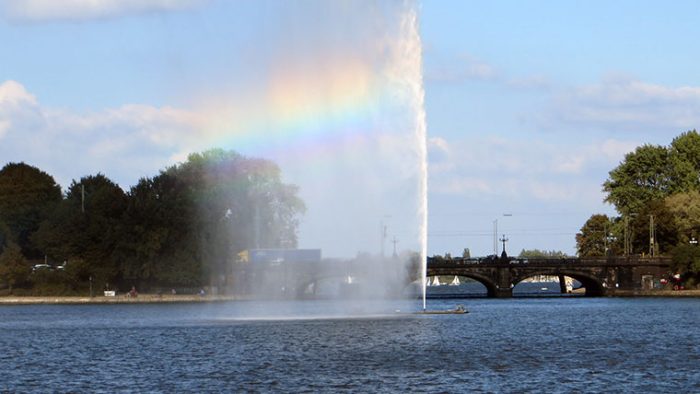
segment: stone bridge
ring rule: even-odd
[[[585,289],[585,296],[601,296],[614,294],[618,290],[632,290],[651,289],[654,283],[669,273],[670,258],[662,257],[647,258],[638,256],[587,258],[541,258],[521,259],[505,257],[476,259],[428,257],[427,276],[460,276],[473,279],[481,283],[486,287],[488,297],[511,297],[513,287],[525,279],[538,275],[557,276],[568,276],[580,282]]]

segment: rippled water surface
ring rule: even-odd
[[[372,309],[372,317],[338,317],[339,309],[361,313],[366,307],[315,302],[271,304],[261,303],[55,306],[0,306],[0,391],[118,392],[323,391],[528,392],[672,392],[700,392],[700,299],[551,298],[545,299],[430,301],[430,309],[447,309],[462,301],[471,312],[465,315],[413,315],[405,313],[420,306],[416,302],[391,304]],[[298,313],[317,317],[296,319]]]

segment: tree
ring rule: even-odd
[[[700,136],[696,131],[692,130],[677,136],[668,147],[646,144],[637,148],[634,152],[628,153],[620,164],[609,173],[609,179],[604,182],[603,191],[607,193],[605,201],[613,204],[623,216],[638,212],[650,201],[660,200],[674,194],[700,190]]]
[[[298,196],[298,186],[281,183],[281,171],[275,163],[263,159],[247,158],[235,152],[216,149],[190,155],[185,163],[167,169],[164,173],[175,177],[187,186],[197,213],[192,219],[191,229],[198,238],[203,269],[214,281],[219,282],[226,270],[226,265],[235,259],[235,255],[242,250],[253,248],[286,248],[295,247],[297,243],[298,216],[305,211],[304,203]]]
[[[700,192],[695,191],[684,193],[679,193],[666,198],[665,203],[666,207],[672,216],[674,222],[673,226],[678,233],[677,238],[680,243],[687,243],[693,238],[696,240],[700,238]]]
[[[669,252],[677,244],[697,235],[700,228],[699,224],[700,204],[697,193],[700,188],[700,136],[695,129],[676,136],[668,147],[653,145],[643,145],[625,156],[624,160],[609,173],[609,178],[603,185],[603,191],[607,193],[605,201],[613,204],[622,216],[613,223],[613,229],[617,227],[618,241],[613,243],[614,248],[619,244],[619,240],[626,235],[631,239],[632,253],[644,253],[649,251],[651,216],[654,221],[655,253]],[[624,223],[623,231],[620,231],[620,223]]]
[[[611,231],[613,224],[606,214],[594,214],[587,220],[576,237],[577,250],[579,257],[594,257],[605,256],[608,251]]]
[[[141,179],[129,192],[128,205],[123,218],[124,231],[117,252],[124,281],[138,284],[141,289],[159,285],[173,287],[185,286],[190,287],[200,286],[202,282],[202,270],[198,240],[193,221],[197,214],[196,206],[192,200],[188,185],[180,179],[167,173],[161,173],[158,177]]]
[[[119,273],[114,253],[122,234],[121,220],[127,203],[126,195],[121,188],[102,174],[83,177],[78,181],[74,180],[69,188],[65,198],[38,230],[33,239],[52,259],[70,262],[75,259],[82,259],[90,268],[90,273],[95,283],[114,283]]]
[[[687,278],[685,279],[693,278],[695,281],[700,278],[700,249],[697,245],[687,244],[680,244],[673,249],[671,255],[672,257],[673,271],[679,273]]]
[[[14,243],[10,243],[0,255],[0,280],[8,285],[10,294],[12,294],[14,288],[27,282],[28,279],[31,272],[30,266],[25,257],[22,255],[20,247]]]
[[[669,155],[666,148],[658,145],[644,145],[627,154],[621,164],[609,173],[609,178],[603,185],[603,191],[607,193],[605,201],[613,204],[619,212],[625,215],[635,212],[639,212],[648,202],[662,199],[668,195],[671,188],[669,177]]]
[[[530,250],[522,249],[517,258],[564,258],[568,257],[564,252],[560,251],[556,251],[554,250],[550,251],[535,249]]]
[[[663,200],[649,201],[629,222],[631,235],[632,254],[645,254],[650,252],[650,227],[653,216],[654,238],[654,253],[657,255],[668,252],[678,243],[678,230],[676,226],[674,216],[669,210]]]
[[[0,221],[0,254],[2,254],[5,248],[12,240],[11,234],[9,228],[3,223],[5,222]]]
[[[696,191],[700,189],[700,136],[695,129],[682,134],[674,138],[669,148],[670,177],[673,193]]]
[[[0,170],[0,220],[9,228],[11,236],[20,247],[25,256],[29,258],[39,258],[44,256],[30,241],[31,235],[38,229],[40,224],[52,211],[61,200],[61,188],[50,175],[36,168],[23,163],[9,163]]]
[[[186,162],[167,168],[154,178],[141,180],[129,193],[129,202],[124,219],[125,230],[119,253],[125,280],[142,280],[146,286],[197,286],[207,279],[213,284],[223,285],[230,265],[240,251],[253,248],[280,248],[295,247],[297,240],[298,216],[305,210],[296,186],[282,183],[280,167],[267,160],[247,158],[235,152],[216,149],[190,155]]]

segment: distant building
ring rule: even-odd
[[[321,262],[321,249],[251,249],[243,252],[239,253],[239,261],[243,262],[247,262],[255,264],[268,263],[282,263],[313,262]]]

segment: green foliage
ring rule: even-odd
[[[518,256],[518,258],[564,258],[569,257],[565,253],[561,251],[557,251],[553,250],[549,251],[544,250],[534,249],[529,250],[523,249]]]
[[[119,186],[101,174],[81,178],[79,182],[73,181],[64,199],[53,213],[41,226],[33,238],[34,242],[42,248],[53,260],[67,261],[74,266],[77,260],[83,261],[88,265],[86,276],[92,276],[95,284],[114,283],[118,274],[118,264],[113,253],[122,237],[121,220],[127,204],[126,196]]]
[[[670,179],[672,180],[673,189],[673,193],[692,191],[696,191],[700,189],[700,135],[694,129],[680,135],[673,140],[669,148]]]
[[[9,163],[0,170],[0,221],[6,225],[12,238],[20,247],[27,258],[36,258],[43,257],[41,253],[30,241],[31,236],[38,228],[41,223],[61,200],[61,188],[50,175],[36,168],[23,163]]]
[[[640,212],[649,202],[661,200],[673,194],[700,190],[700,135],[694,130],[682,134],[675,138],[668,147],[653,145],[643,145],[625,156],[623,162],[609,173],[609,178],[603,185],[603,191],[607,193],[605,201],[613,204],[623,216]]]
[[[655,238],[655,253],[668,253],[677,245],[685,243],[692,237],[700,235],[700,155],[700,135],[693,129],[674,138],[669,146],[645,145],[639,147],[633,152],[626,155],[624,160],[609,173],[609,178],[603,185],[603,190],[606,194],[605,201],[613,204],[622,216],[611,221],[610,227],[617,241],[611,243],[614,252],[624,248],[622,242],[627,234],[630,238],[631,254],[646,254],[650,248],[650,222],[653,215]],[[584,244],[595,236],[585,236],[583,229],[577,236],[578,252],[600,254],[600,243]]]
[[[613,204],[619,212],[626,214],[637,212],[644,207],[646,203],[655,200],[662,199],[669,194],[671,187],[669,179],[669,163],[668,152],[665,147],[653,145],[643,145],[633,152],[626,155],[624,161],[609,173],[610,177],[603,185],[603,191],[607,193],[605,201]]]
[[[14,243],[10,243],[5,249],[0,256],[0,281],[8,286],[11,294],[15,287],[24,285],[28,280],[31,270],[30,266],[26,259],[22,254],[20,247]]]
[[[675,222],[675,218],[672,212],[668,208],[664,201],[650,201],[634,216],[630,220],[630,226],[632,250],[631,254],[644,254],[649,253],[651,216],[653,216],[655,235],[655,246],[656,254],[661,254],[669,252],[678,242],[678,229]]]
[[[672,258],[674,272],[678,272],[687,276],[693,276],[697,277],[700,276],[700,246],[689,244],[680,244],[673,249],[671,254]]]
[[[577,252],[579,257],[596,257],[605,256],[608,250],[609,250],[613,226],[613,223],[607,215],[599,214],[594,214],[588,219],[576,235]]]
[[[2,254],[5,248],[12,240],[11,234],[9,228],[4,222],[0,221],[0,254]]]
[[[197,287],[207,284],[224,285],[232,262],[240,251],[253,248],[287,248],[296,246],[299,216],[306,210],[296,186],[282,183],[280,168],[271,161],[245,157],[234,152],[217,149],[190,155],[186,162],[167,168],[154,178],[143,178],[127,193],[101,173],[72,182],[62,199],[60,188],[49,175],[25,164],[7,164],[0,174],[0,281],[11,287],[27,284],[34,286],[28,293],[41,294],[85,294],[91,279],[96,290],[108,285],[113,288],[186,287]],[[46,256],[50,262],[68,262],[64,270],[42,270],[32,273],[25,256],[35,258]]]
[[[80,283],[73,280],[66,271],[60,270],[41,269],[34,272],[30,275],[31,290],[31,294],[35,296],[56,295],[88,295],[88,288],[79,287]]]
[[[687,243],[693,238],[697,240],[700,238],[700,192],[695,191],[684,193],[679,193],[668,197],[665,201],[666,207],[674,219],[674,226],[678,234],[678,241],[682,243]]]

